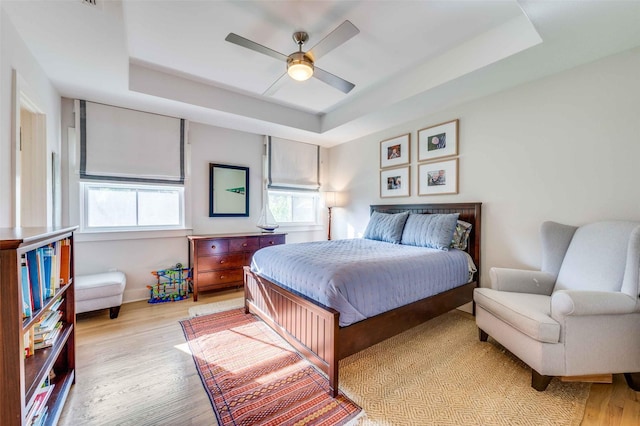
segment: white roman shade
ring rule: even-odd
[[[171,117],[89,102],[81,100],[80,105],[81,152],[80,179],[138,182],[184,184],[184,120]]]
[[[319,179],[319,146],[273,137],[269,137],[268,148],[268,188],[273,189],[318,191],[320,186]]]

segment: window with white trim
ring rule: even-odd
[[[80,118],[80,181],[81,231],[89,232],[185,229],[185,200],[184,202],[186,120],[172,117],[79,100],[77,104]]]
[[[83,197],[83,230],[88,231],[114,230],[175,229],[184,228],[184,218],[183,207],[184,189],[180,187],[153,185],[143,185],[83,182],[81,185]]]
[[[281,225],[315,225],[319,223],[319,202],[320,198],[318,192],[291,191],[269,190],[268,192],[269,208],[276,222]]]
[[[268,137],[267,142],[267,150],[266,175],[268,207],[277,224],[287,226],[304,226],[320,224],[319,163],[319,146],[280,138]]]

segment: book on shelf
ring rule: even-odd
[[[67,284],[70,279],[70,272],[71,248],[69,239],[64,239],[30,251],[26,253],[24,261],[25,268],[21,272],[21,277],[23,289],[23,313],[25,317],[33,315],[34,311],[41,309],[46,300],[54,296],[63,284]],[[30,303],[27,307],[27,299]]]
[[[37,337],[38,341],[36,341],[36,337],[34,337],[34,349],[37,350],[46,348],[52,346],[55,342],[59,336],[62,329],[63,325],[61,321],[60,321],[55,324],[54,328],[47,334]]]
[[[50,311],[43,320],[43,321],[39,323],[34,326],[34,334],[36,337],[44,335],[51,332],[55,328],[56,324],[62,317],[62,311]]]
[[[45,424],[48,413],[48,408],[47,403],[55,385],[49,383],[47,378],[46,384],[39,388],[27,409],[27,414],[24,425],[34,425],[32,426]]]
[[[33,303],[30,286],[28,268],[24,257],[21,261],[21,276],[22,298],[22,308],[23,318],[27,318],[32,316],[33,308]]]
[[[54,262],[53,260],[54,254],[54,248],[52,243],[52,245],[41,247],[37,249],[40,253],[41,260],[42,274],[42,280],[44,292],[44,296],[46,299],[50,298],[54,296],[54,288],[52,285],[52,270]]]
[[[33,303],[33,311],[38,310],[42,308],[43,302],[43,297],[41,287],[41,283],[39,275],[39,269],[38,261],[37,250],[32,250],[26,253],[26,265],[28,269],[28,273],[29,281],[31,288],[32,297]]]
[[[31,327],[23,334],[24,354],[24,358],[28,358],[34,354],[35,350],[34,344],[35,346],[35,336],[33,327]]]
[[[59,283],[63,284],[63,285],[68,283],[70,279],[71,253],[71,247],[69,238],[59,241],[60,251],[60,262]]]

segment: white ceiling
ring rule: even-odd
[[[513,0],[427,1],[277,1],[97,0],[97,6],[89,6],[81,0],[1,1],[16,28],[61,95],[173,115],[213,125],[332,146],[388,128],[444,108],[640,45],[640,1],[517,1]],[[287,81],[273,96],[262,96],[263,92],[286,71],[285,63],[223,40],[230,31],[287,55],[297,49],[291,33],[303,30],[310,34],[307,50],[347,19],[360,29],[360,33],[317,60],[316,65],[357,85],[347,95],[314,78],[305,82]]]

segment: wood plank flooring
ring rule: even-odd
[[[144,301],[124,304],[117,319],[110,321],[107,310],[78,315],[76,335],[76,383],[72,389],[59,424],[63,426],[120,425],[142,426],[147,425],[216,425],[215,416],[196,370],[191,356],[187,351],[184,336],[178,320],[187,318],[190,307],[234,298],[243,295],[240,290],[212,293],[202,293],[197,303],[190,300],[153,305]],[[613,375],[613,384],[593,384],[581,424],[585,426],[601,425],[620,426],[640,426],[640,393],[629,389],[622,375]]]

